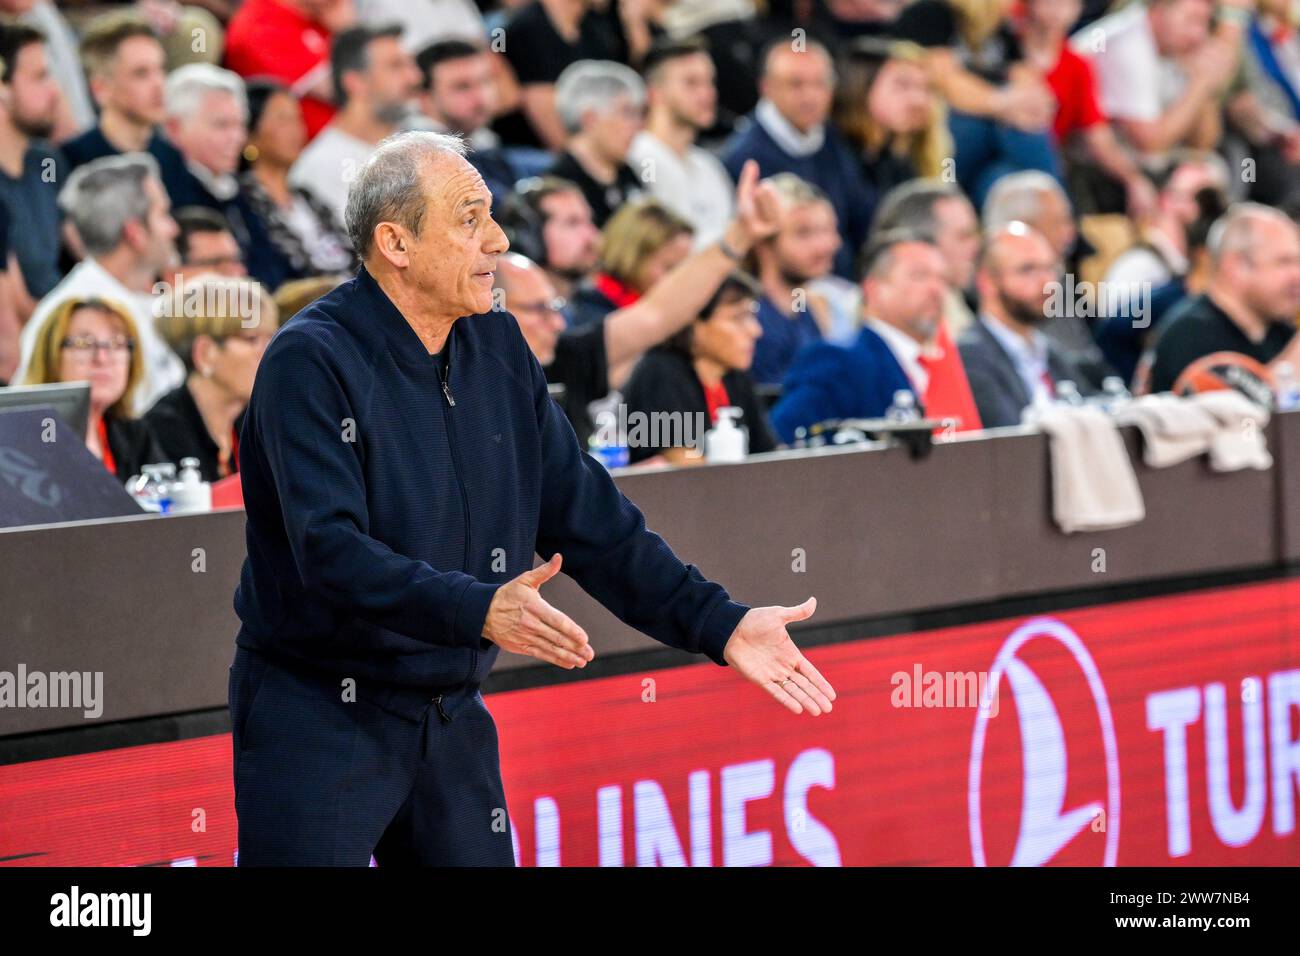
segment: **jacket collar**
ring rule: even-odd
[[[418,369],[429,370],[435,367],[433,361],[416,332],[363,264],[352,282],[358,307],[342,309],[341,317],[350,330],[361,339],[386,346],[395,359],[404,365]],[[449,362],[454,359],[462,319],[452,324],[444,348]]]

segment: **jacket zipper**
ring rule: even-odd
[[[440,719],[443,723],[450,723],[452,720],[451,716],[444,710],[442,702],[444,695],[441,694],[432,699],[435,705]]]
[[[443,413],[453,465],[461,498],[465,533],[462,568],[467,567],[468,563],[470,536],[470,512],[467,495],[461,474],[461,467],[454,435],[454,427],[449,409],[456,405],[450,389],[450,374],[454,353],[452,337],[449,335],[446,343],[447,353],[446,377],[435,362],[435,367],[447,405],[443,408]],[[467,684],[476,670],[478,651],[477,647],[473,647],[470,668],[463,683]],[[442,717],[441,695],[435,701]]]

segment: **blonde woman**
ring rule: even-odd
[[[137,329],[129,311],[123,305],[103,299],[73,297],[58,304],[41,324],[24,385],[82,381],[90,383],[90,411],[85,441],[88,450],[103,463],[105,468],[123,482],[140,472],[143,465],[166,460],[145,423],[134,417],[130,398],[145,374]]]
[[[933,87],[925,63],[925,50],[915,43],[864,37],[854,42],[840,64],[832,115],[836,127],[858,148],[866,177],[881,196],[900,183],[919,177],[934,178],[942,176],[944,160],[953,154],[952,140],[948,132],[946,112]]]
[[[579,327],[603,320],[608,314],[635,302],[672,268],[692,253],[694,231],[690,224],[654,199],[640,198],[626,203],[612,216],[602,232],[596,272],[591,282],[576,291],[572,304],[572,326]]]
[[[258,282],[243,278],[206,277],[184,287],[181,314],[159,316],[157,327],[161,335],[183,361],[188,373],[184,383],[158,400],[144,418],[170,462],[189,457],[197,458],[202,480],[213,482],[238,472],[239,426],[251,395],[258,364],[279,325],[279,313],[275,303]]]
[[[994,182],[1007,173],[1036,169],[1059,176],[1059,161],[1050,131],[1057,103],[1041,76],[1023,62],[1019,43],[1006,22],[1014,0],[916,0],[898,17],[892,32],[925,48],[925,62],[933,82],[950,107],[949,126],[955,145],[955,173],[958,182],[979,207]]]

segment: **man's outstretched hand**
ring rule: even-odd
[[[749,680],[763,687],[792,712],[799,714],[806,710],[814,716],[831,711],[835,693],[832,687],[796,646],[786,630],[787,625],[811,617],[816,607],[816,599],[812,597],[797,607],[772,606],[753,608],[744,615],[725,647],[723,658]]]
[[[491,601],[485,621],[482,636],[505,650],[534,657],[565,668],[584,667],[594,656],[587,633],[567,616],[552,606],[541,597],[539,587],[559,572],[563,560],[558,552],[546,564],[524,573],[499,588]]]

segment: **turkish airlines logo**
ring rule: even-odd
[[[1048,863],[1085,828],[1105,812],[1104,866],[1116,865],[1120,827],[1120,788],[1118,749],[1111,708],[1097,666],[1079,637],[1062,622],[1044,616],[1025,623],[1005,641],[989,671],[988,685],[994,695],[1000,693],[1003,677],[1018,719],[1023,781],[1018,832],[1010,857],[1011,866],[1040,866]],[[1019,654],[1031,641],[1054,641],[1070,653],[1090,691],[1100,730],[1100,740],[1068,739],[1053,695],[1031,666]],[[988,866],[982,821],[981,788],[986,740],[991,715],[982,710],[976,716],[969,769],[968,792],[969,826],[973,862],[977,866]],[[1069,760],[1099,746],[1103,749],[1107,783],[1105,793],[1075,806],[1066,807]]]

